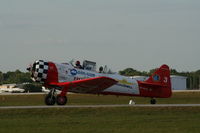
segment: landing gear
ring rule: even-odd
[[[151,104],[156,104],[156,99],[152,98],[150,101]]]
[[[45,104],[48,105],[55,105],[53,104],[57,103],[57,105],[65,105],[67,102],[67,97],[65,96],[66,94],[66,92],[60,92],[62,93],[56,96],[55,95],[55,89],[52,89],[49,93],[45,98]]]
[[[45,101],[46,105],[54,105],[55,104],[55,100],[56,100],[55,96],[48,95],[45,97]]]
[[[49,93],[45,98],[45,104],[48,105],[54,105],[56,101],[56,99],[54,95],[55,93],[55,89],[52,89]]]
[[[58,95],[56,98],[56,103],[59,105],[65,105],[67,102],[67,97],[66,96],[62,96]]]

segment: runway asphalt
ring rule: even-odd
[[[125,104],[114,104],[112,105],[73,105],[57,106],[59,105],[52,106],[48,106],[44,105],[40,106],[1,106],[0,109],[39,109],[56,108],[101,108],[118,107],[200,107],[200,104],[154,104],[156,105],[144,104],[133,105]]]

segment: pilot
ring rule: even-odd
[[[77,65],[75,67],[80,69],[84,69],[83,68],[80,64],[80,61],[76,61],[75,65]]]

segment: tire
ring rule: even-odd
[[[155,99],[151,99],[150,103],[152,104],[156,104],[156,100]]]
[[[55,96],[47,95],[45,98],[45,104],[48,105],[54,105],[56,101]]]
[[[56,101],[57,105],[65,105],[67,102],[67,97],[65,96],[57,96]]]

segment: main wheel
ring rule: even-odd
[[[59,105],[65,105],[67,102],[67,97],[65,96],[60,96],[58,95],[56,99],[56,103]]]
[[[150,103],[152,104],[156,104],[156,99],[151,99]]]
[[[48,105],[54,105],[56,101],[55,96],[49,95],[48,94],[45,98],[45,104]]]

